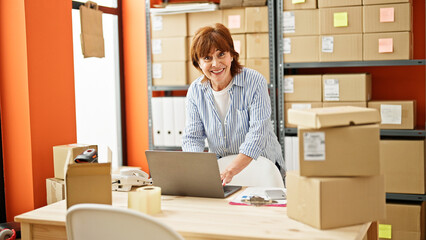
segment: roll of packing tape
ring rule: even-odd
[[[144,213],[151,214],[161,213],[161,188],[153,186],[142,187],[137,189],[136,192],[128,192],[128,208],[136,210]]]

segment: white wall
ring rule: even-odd
[[[122,165],[122,144],[121,121],[120,86],[119,52],[118,35],[118,16],[109,14],[103,14],[103,28],[105,47],[105,58],[83,58],[81,47],[80,36],[81,31],[79,10],[72,10],[73,28],[74,63],[76,108],[77,138],[78,143],[97,144],[98,146],[99,162],[107,162],[109,149],[111,150],[112,158],[112,166],[115,168]],[[107,2],[116,2],[116,0],[104,0]],[[105,6],[116,7],[112,4],[106,4]],[[103,1],[96,1],[100,6]]]

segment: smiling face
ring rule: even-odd
[[[229,51],[226,52],[213,48],[207,56],[200,58],[199,62],[199,66],[206,77],[210,80],[212,88],[216,91],[220,91],[228,86],[232,79],[231,70],[231,66],[233,59]]]

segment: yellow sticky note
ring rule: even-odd
[[[305,0],[292,0],[292,4],[306,3],[305,2]]]
[[[380,22],[394,22],[394,8],[380,8]]]
[[[393,51],[393,38],[382,38],[384,39],[379,39],[379,53],[392,53]]]
[[[386,224],[379,224],[379,238],[387,239],[391,239],[392,237],[392,225]]]
[[[348,25],[348,13],[346,12],[337,12],[339,13],[334,13],[334,27],[347,27]]]

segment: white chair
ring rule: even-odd
[[[68,209],[66,217],[66,223],[67,239],[72,240],[91,240],[95,239],[110,240],[124,239],[171,240],[183,240],[182,237],[169,227],[149,216],[136,211],[125,208],[118,208],[102,204],[77,204]]]
[[[252,160],[250,164],[238,174],[234,176],[232,180],[229,184],[234,185],[248,186],[257,187],[277,187],[284,188],[284,184],[282,176],[280,172],[277,167],[273,164],[271,160],[260,156],[257,160]],[[237,155],[231,155],[219,159],[218,161],[220,172],[223,172],[229,164],[235,159]]]

